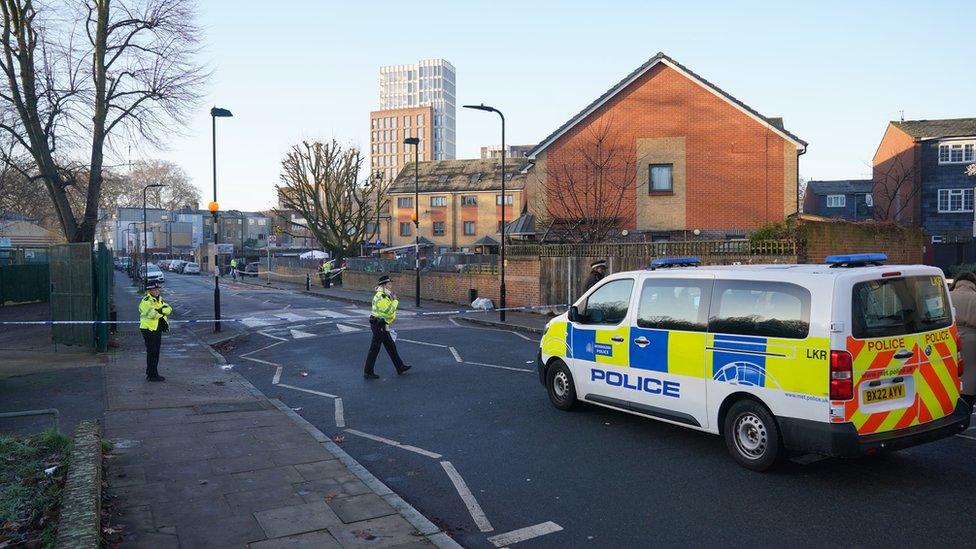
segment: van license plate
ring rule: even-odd
[[[869,389],[864,391],[863,396],[863,402],[867,404],[886,401],[899,399],[905,396],[905,385],[901,383],[889,385],[882,387]]]

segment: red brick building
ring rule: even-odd
[[[766,222],[780,221],[798,210],[798,157],[805,152],[807,143],[785,129],[781,118],[766,117],[660,52],[539,143],[528,155],[536,164],[530,173],[528,208],[546,221],[612,219],[615,229],[650,233],[657,239],[675,238],[677,232],[699,230],[704,237],[740,237]]]

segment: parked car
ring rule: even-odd
[[[130,266],[130,257],[120,257],[115,259],[115,267],[117,270],[126,271]]]
[[[244,271],[240,273],[243,276],[248,276],[257,277],[260,263],[258,262],[251,262],[246,265]]]
[[[157,261],[157,266],[162,270],[168,270],[171,260],[167,259],[165,259]]]
[[[201,271],[199,264],[192,262],[185,262],[180,272],[183,274],[194,274],[199,275]]]
[[[169,270],[172,272],[181,272],[183,264],[186,262],[182,260],[177,259],[173,260],[169,264]]]
[[[163,282],[165,278],[163,273],[157,264],[150,264],[147,266],[140,267],[139,272],[139,278],[148,281],[159,282]]]

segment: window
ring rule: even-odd
[[[424,123],[424,115],[422,114],[418,114],[417,117],[417,126],[422,126]]]
[[[410,125],[410,116],[408,115],[404,115],[403,118],[403,127],[407,129]]]
[[[599,287],[587,298],[586,302],[579,310],[581,318],[580,322],[586,324],[619,324],[626,316],[634,283],[633,279],[622,279],[609,282]]]
[[[828,208],[841,208],[846,206],[846,195],[827,195],[826,200],[826,204]]]
[[[413,207],[413,198],[407,197],[401,197],[397,199],[397,206],[400,208],[409,208]]]
[[[974,189],[971,188],[967,189],[938,189],[938,213],[949,213],[972,212],[974,208]]]
[[[471,196],[461,196],[461,206],[477,206],[477,196],[469,195]]]
[[[649,193],[664,192],[673,192],[673,187],[672,174],[673,168],[673,164],[651,164],[649,167]]]
[[[637,326],[641,328],[705,332],[707,328],[708,296],[711,285],[711,281],[668,280],[651,278],[645,281],[641,293],[638,311]],[[702,307],[703,302],[706,306]]]
[[[465,221],[463,224],[463,234],[467,236],[471,236],[475,235],[475,222],[471,221]]]
[[[950,326],[952,322],[949,303],[941,276],[914,276],[910,277],[873,280],[855,284],[853,289],[852,336],[859,339],[868,338],[889,337],[941,329]]]
[[[939,145],[939,164],[971,162],[976,161],[976,143],[958,142],[953,143],[945,143]]]
[[[716,281],[710,307],[712,314],[709,320],[708,331],[729,334],[776,337],[802,339],[807,337],[809,326],[810,304],[810,293],[804,288],[787,283],[760,281]]]
[[[399,227],[399,232],[400,236],[411,236],[411,222],[400,222]]]
[[[505,195],[505,199],[504,201],[505,205],[512,205],[513,203],[513,195]],[[502,205],[502,196],[500,195],[496,195],[496,205]]]
[[[430,207],[446,207],[447,203],[446,202],[446,196],[431,196],[430,199]]]
[[[432,223],[433,231],[433,236],[443,236],[445,233],[445,222],[441,221],[436,221]]]

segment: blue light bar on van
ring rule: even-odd
[[[848,266],[880,265],[887,261],[887,255],[883,253],[862,253],[858,254],[850,254],[827,256],[825,262],[833,267]]]
[[[701,261],[699,257],[676,257],[672,258],[660,258],[652,260],[649,267],[652,269],[672,267],[691,266],[696,266],[700,265]]]

